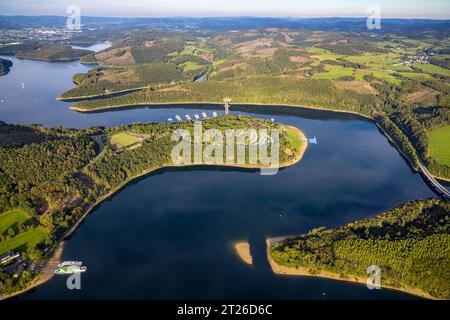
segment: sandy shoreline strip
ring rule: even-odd
[[[311,273],[309,269],[302,267],[292,267],[280,265],[275,262],[272,258],[270,252],[272,247],[278,243],[284,240],[293,237],[287,236],[288,237],[266,238],[266,252],[268,261],[273,272],[278,275],[301,276],[310,277],[323,278],[340,281],[344,281],[348,282],[357,283],[367,285],[367,278],[353,275],[349,275],[348,278],[343,278],[338,274],[331,272],[322,270],[312,273]],[[387,289],[398,291],[405,292],[412,295],[418,296],[429,299],[436,300],[436,298],[421,290],[416,288],[404,287],[395,287],[387,285],[382,284],[381,287]]]
[[[234,245],[235,250],[238,255],[241,259],[241,260],[245,262],[246,264],[251,265],[253,264],[253,258],[250,251],[250,244],[247,242],[243,242],[236,242]]]

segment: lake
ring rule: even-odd
[[[160,170],[134,182],[97,207],[66,243],[63,260],[82,260],[89,268],[82,276],[82,290],[67,290],[64,277],[57,276],[45,284],[23,295],[19,299],[101,299],[106,298],[145,299],[239,299],[412,299],[416,297],[390,290],[368,290],[364,285],[321,279],[273,275],[265,255],[265,238],[303,233],[318,226],[332,227],[372,216],[408,200],[434,197],[433,193],[419,175],[411,170],[405,161],[370,121],[346,114],[277,107],[232,106],[232,112],[269,118],[298,127],[309,137],[317,137],[318,144],[310,144],[301,162],[272,176],[260,176],[258,172],[210,167]],[[216,106],[188,106],[152,107],[84,114],[69,110],[70,104],[54,99],[63,91],[73,86],[71,78],[74,73],[87,71],[89,67],[76,63],[52,63],[10,58],[14,64],[10,73],[0,78],[0,120],[19,124],[41,123],[47,126],[61,125],[70,127],[105,126],[148,121],[165,121],[170,117],[223,110]],[[250,241],[254,265],[248,266],[242,262],[233,250],[233,242],[242,240]]]

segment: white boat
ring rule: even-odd
[[[81,266],[83,263],[80,261],[64,261],[58,264],[58,266],[59,268],[67,266]]]
[[[60,268],[59,267],[56,271],[55,269],[55,274],[62,275],[66,275],[70,274],[86,272],[87,268],[86,266],[65,266]]]
[[[312,144],[318,144],[317,139],[314,135],[314,138],[310,139],[309,138],[309,143]]]

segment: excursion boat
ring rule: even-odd
[[[59,264],[58,265],[59,268],[67,266],[81,266],[83,263],[80,261],[65,261]]]
[[[87,268],[86,266],[75,266],[71,265],[73,266],[64,266],[60,268],[58,268],[55,272],[55,274],[64,275],[78,273],[86,272]]]

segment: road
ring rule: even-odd
[[[105,146],[102,140],[103,136],[104,135],[95,135],[89,137],[98,145],[99,149],[99,151],[97,155],[79,170],[81,172],[83,172],[88,166],[96,161],[103,155],[103,151]]]
[[[429,182],[433,187],[439,194],[447,199],[450,199],[450,191],[448,190],[438,182],[428,170],[422,163],[419,163],[419,168],[423,175],[427,178]]]

